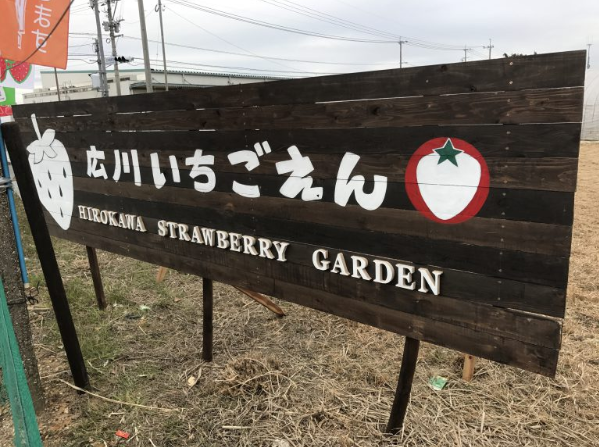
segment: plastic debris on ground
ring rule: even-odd
[[[448,382],[448,379],[444,377],[438,376],[434,376],[429,379],[429,380],[428,384],[430,388],[436,391],[441,391],[439,390],[445,389],[444,388]]]

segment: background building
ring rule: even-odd
[[[168,71],[168,84],[169,90],[204,87],[272,81],[283,78],[265,76],[255,76],[239,74],[224,74],[204,72],[178,71]],[[57,72],[59,89],[60,87],[61,100],[87,99],[101,97],[101,92],[92,85],[92,75],[96,75],[98,71],[90,70],[66,70]],[[42,88],[35,88],[32,93],[23,93],[23,100],[24,104],[58,101],[57,84],[54,70],[42,70],[41,75]],[[127,95],[146,92],[144,67],[136,69],[120,69],[121,90],[123,95]],[[165,87],[163,71],[152,70],[152,82],[154,91],[163,91]],[[109,96],[117,96],[116,89],[114,71],[107,71]]]

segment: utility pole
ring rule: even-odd
[[[55,82],[56,84],[58,101],[60,102],[61,100],[61,95],[60,90],[58,77],[56,68],[54,68]]]
[[[161,34],[162,49],[163,59],[164,74],[165,84],[165,91],[168,91],[168,78],[166,60],[165,46],[162,14],[164,6],[162,5],[161,0],[158,0],[158,4],[156,8],[159,14],[159,18]]]
[[[143,0],[138,0],[138,5],[140,21],[141,35],[142,41],[144,62],[146,83],[146,91],[149,93],[153,92],[150,63],[147,36]]]
[[[100,19],[98,0],[90,0],[92,8],[94,9],[96,21],[98,38],[96,42],[99,58],[98,62],[100,74],[101,87],[102,97],[108,97],[108,90],[106,70],[105,62],[105,58],[103,48],[103,42]]]
[[[107,0],[108,31],[109,31],[112,48],[112,54],[114,61],[114,67],[115,81],[117,96],[121,96],[121,92],[120,77],[119,68],[117,59],[117,55],[115,35],[115,28],[116,30],[117,34],[120,28],[120,22],[115,22],[112,12],[111,4],[111,0]],[[116,3],[117,0],[112,0]]]
[[[593,43],[589,43],[588,45],[587,43],[588,48],[587,53],[587,69],[590,69],[590,52],[592,44]]]
[[[489,39],[489,46],[483,46],[484,49],[488,49],[489,51],[489,60],[491,59],[492,55],[492,50],[494,47],[494,45],[492,45],[492,39]]]
[[[400,35],[399,46],[400,44],[400,69],[403,68],[403,44],[407,43],[409,41],[405,40],[402,40]]]
[[[98,68],[100,83],[100,87],[99,89],[103,97],[107,97],[108,96],[107,91],[108,90],[104,88],[104,78],[102,72],[102,61],[99,52],[100,43],[96,37],[94,40],[95,51],[98,55],[97,60]],[[93,81],[92,84],[93,86]]]
[[[467,53],[469,50],[466,45],[464,48],[465,57],[464,55],[464,62],[467,62]]]

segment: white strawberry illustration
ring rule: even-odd
[[[438,219],[446,221],[452,219],[466,209],[473,199],[481,182],[482,169],[478,160],[462,150],[455,148],[449,137],[443,147],[435,149],[419,160],[416,170],[416,177],[422,198],[430,210]]]
[[[63,144],[55,138],[55,131],[49,128],[41,136],[35,114],[31,114],[32,122],[38,139],[28,146],[27,150],[30,154],[28,158],[41,203],[52,216],[61,228],[67,230],[70,225],[74,202],[74,189],[71,165],[67,152]]]

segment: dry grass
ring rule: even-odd
[[[403,433],[393,438],[382,434],[393,398],[403,344],[401,337],[283,302],[288,316],[280,320],[227,285],[215,285],[215,362],[208,364],[201,361],[201,278],[170,272],[163,284],[155,285],[156,267],[105,253],[99,253],[108,299],[113,305],[104,313],[96,311],[84,247],[56,240],[61,266],[95,392],[110,399],[175,410],[166,412],[116,404],[88,396],[80,396],[58,379],[70,380],[51,311],[39,310],[32,312],[35,340],[48,400],[48,412],[40,419],[45,446],[117,446],[116,429],[131,432],[130,446],[263,446],[267,447],[318,446],[586,446],[599,445],[599,281],[595,272],[599,261],[599,215],[595,210],[599,188],[597,182],[599,144],[582,144],[568,307],[558,374],[554,380],[479,359],[473,382],[464,384],[461,378],[461,358],[458,353],[431,345],[423,346],[415,378],[412,400]],[[427,380],[436,374],[450,378],[447,388],[437,393],[428,388]],[[28,261],[35,276],[40,277],[39,268]],[[140,304],[150,305],[150,311],[140,311]],[[44,295],[39,306],[50,307]],[[27,237],[29,255],[34,253]]]

